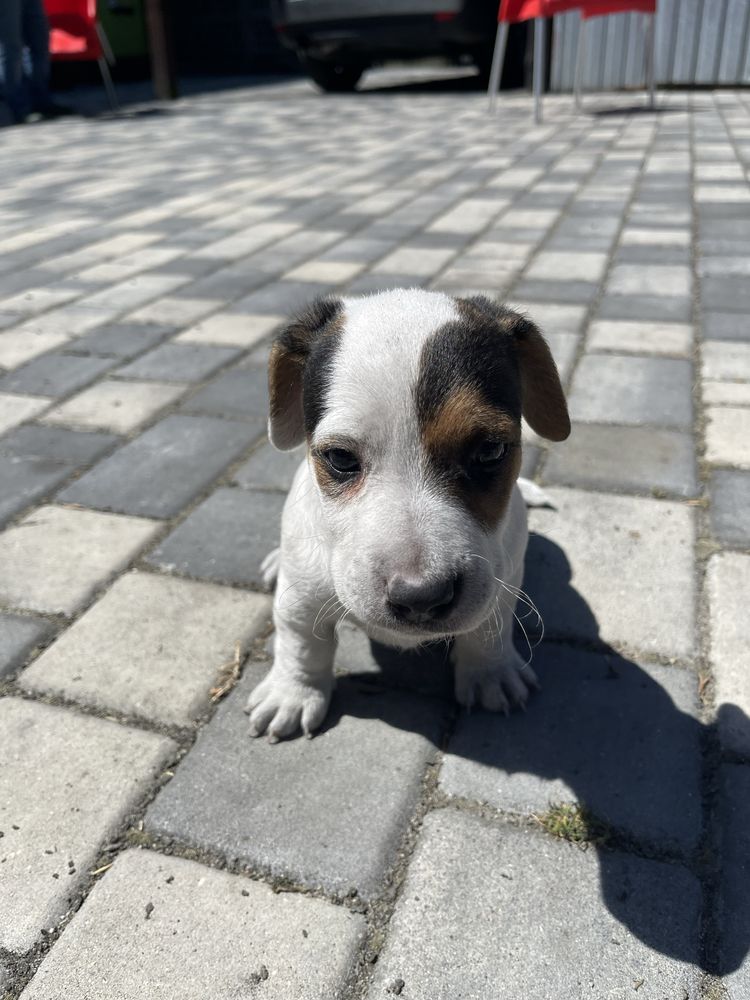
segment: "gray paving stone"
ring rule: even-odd
[[[700,724],[697,720],[697,678],[687,670],[636,663],[614,655],[601,655],[549,644],[536,649],[532,663],[543,688],[531,698],[526,713],[514,713],[506,719],[485,711],[462,716],[448,748],[440,779],[441,786],[448,794],[481,801],[503,810],[529,815],[543,813],[551,803],[576,802],[584,804],[601,820],[643,842],[690,853],[700,838],[702,821]]]
[[[699,1000],[698,973],[690,966],[697,962],[701,896],[699,883],[683,868],[612,852],[580,849],[542,834],[506,826],[491,825],[478,817],[442,809],[428,817],[368,993],[370,1000],[382,997],[397,979],[405,981],[401,995],[412,1000],[446,1000],[497,996],[500,983],[503,996],[533,999],[630,996],[634,992],[651,1000],[662,1000],[665,996]]]
[[[750,341],[750,311],[745,313],[715,312],[703,312],[702,319],[703,336],[709,340],[729,340]]]
[[[693,440],[689,434],[659,429],[577,423],[567,441],[550,448],[543,472],[543,482],[548,483],[645,494],[668,493],[686,497],[694,497],[698,490],[696,478]]]
[[[14,671],[34,648],[52,632],[52,627],[51,623],[43,619],[17,615],[5,614],[0,614],[0,677]]]
[[[111,366],[112,362],[105,359],[50,353],[36,359],[0,378],[0,391],[54,397],[65,396],[93,380]]]
[[[18,524],[0,533],[0,603],[15,608],[57,614],[71,614],[89,599],[94,590],[130,562],[158,530],[159,524],[137,518],[116,516],[92,511],[47,506],[36,509]]]
[[[747,278],[742,276],[718,277],[713,276],[701,278],[701,304],[708,311],[715,310],[735,312],[742,314],[750,312],[750,291]]]
[[[740,1000],[750,994],[750,933],[748,921],[750,910],[750,766],[726,765],[721,769],[721,794],[719,818],[722,832],[721,851],[721,894],[719,906],[721,934],[721,953],[719,969],[730,997]]]
[[[82,703],[167,724],[187,725],[209,705],[209,691],[219,676],[220,668],[232,659],[236,642],[244,647],[269,622],[271,611],[270,598],[206,584],[143,573],[133,572],[117,580],[112,588],[23,673],[20,682],[24,689],[60,695]]]
[[[596,318],[612,320],[656,321],[688,323],[692,322],[692,300],[688,297],[648,295],[619,295],[605,294],[599,303],[596,312]]]
[[[81,432],[59,428],[37,425],[26,425],[15,429],[0,438],[0,454],[25,459],[39,459],[62,463],[76,467],[88,465],[114,446],[119,440],[117,436],[98,432]]]
[[[19,953],[31,948],[43,929],[51,929],[66,914],[105,841],[115,836],[130,811],[136,806],[176,748],[172,741],[159,736],[35,702],[7,698],[0,701],[0,728],[4,734],[0,746],[0,797],[4,810],[2,847],[4,892],[1,906],[0,947]]]
[[[170,517],[177,513],[263,432],[262,426],[212,418],[175,415],[166,418],[97,466],[63,491],[60,500],[101,508],[153,517]]]
[[[234,481],[244,488],[278,490],[287,492],[291,486],[294,475],[306,456],[306,451],[303,447],[286,452],[281,452],[272,447],[269,443],[265,443],[238,469],[234,476]]]
[[[43,458],[31,458],[0,455],[0,526],[4,525],[15,515],[34,502],[48,496],[65,480],[73,473],[75,467]]]
[[[246,677],[203,732],[171,782],[148,809],[146,824],[148,830],[212,850],[275,875],[283,875],[308,886],[319,886],[330,892],[346,894],[353,887],[366,900],[377,895],[417,802],[424,768],[435,752],[443,708],[433,700],[400,693],[366,694],[352,681],[340,680],[325,726],[311,741],[299,738],[274,745],[249,738],[243,708],[252,685],[260,678],[257,672]]]
[[[106,378],[92,385],[48,411],[41,419],[48,424],[80,427],[101,428],[121,434],[131,433],[150,420],[185,393],[186,385],[160,382],[128,381]]]
[[[34,417],[49,407],[50,403],[48,398],[33,396],[26,396],[4,393],[0,393],[0,435]]]
[[[98,355],[127,359],[154,346],[176,332],[176,327],[141,324],[111,324],[79,338],[71,345],[71,349],[85,351]]]
[[[526,279],[515,285],[513,291],[516,296],[531,302],[582,303],[589,303],[596,297],[599,287],[597,283],[580,281],[561,281]]]
[[[164,570],[213,581],[261,586],[260,562],[278,543],[284,495],[260,490],[220,488],[200,505],[147,556],[147,562]]]
[[[618,647],[673,657],[691,657],[694,647],[693,596],[693,512],[680,503],[548,487],[546,491],[557,509],[536,508],[528,513],[532,533],[527,554],[524,588],[541,612],[549,637],[599,638]],[[602,553],[606,553],[606,572],[602,572]]]
[[[595,423],[611,423],[635,426],[654,425],[678,429],[689,429],[692,421],[692,366],[688,360],[618,355],[600,355],[592,354],[582,357],[575,373],[569,398],[569,408],[573,420]]]
[[[711,556],[706,577],[706,591],[710,614],[710,661],[713,669],[720,736],[725,748],[750,758],[750,620],[746,612],[750,599],[750,555],[725,552]]]
[[[268,886],[190,861],[132,849],[123,854],[95,888],[59,943],[45,959],[24,995],[25,1000],[56,1000],[61,996],[85,995],[90,1000],[129,1000],[158,993],[182,1000],[246,998],[263,995],[264,1000],[336,997],[353,965],[366,928],[362,916],[325,901],[294,893],[275,894]]]
[[[705,411],[706,417],[706,428],[705,432],[706,448],[705,456],[707,461],[715,464],[750,469],[750,408],[738,406],[708,406]]]
[[[750,495],[750,472],[735,470],[716,470],[712,475],[710,488],[711,502],[710,513],[712,530],[717,539],[727,545],[750,548],[750,504],[747,499]]]
[[[116,371],[117,376],[140,379],[185,382],[193,382],[202,381],[239,355],[239,350],[227,347],[167,343],[157,347]]]
[[[231,370],[220,375],[185,401],[182,405],[182,410],[212,414],[223,414],[238,418],[243,417],[266,422],[268,414],[268,399],[267,376],[265,370],[253,368],[244,368]]]

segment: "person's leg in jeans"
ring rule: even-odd
[[[25,76],[23,68],[23,7],[25,0],[0,0],[0,46],[2,50],[5,99],[15,122],[22,122],[30,110]]]
[[[24,42],[28,46],[32,63],[31,86],[31,100],[33,110],[44,112],[52,106],[52,102],[49,89],[50,69],[49,44],[49,27],[42,0],[22,0],[22,29]],[[8,0],[0,0],[1,3]]]

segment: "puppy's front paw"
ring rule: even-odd
[[[516,655],[497,663],[465,662],[458,658],[455,663],[455,694],[458,702],[468,708],[478,704],[491,711],[500,711],[507,715],[513,706],[524,708],[531,690],[540,688],[539,682],[531,666],[524,663],[520,656]]]
[[[330,687],[320,687],[275,673],[273,669],[257,686],[250,695],[245,711],[250,717],[249,735],[256,737],[267,731],[269,742],[276,742],[281,738],[292,735],[300,728],[309,737],[322,723],[327,711],[331,695]]]

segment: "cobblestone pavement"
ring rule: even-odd
[[[119,120],[69,120],[0,134],[0,685],[0,994],[32,1000],[386,998],[691,998],[750,998],[750,237],[750,94],[669,92],[658,113],[635,113],[628,95],[588,98],[602,112],[574,116],[569,98],[549,99],[545,124],[533,127],[527,97],[508,97],[491,120],[480,94],[382,89],[334,99],[299,82],[189,98],[163,113],[146,109]],[[569,442],[549,449],[530,438],[524,462],[555,504],[533,512],[526,587],[545,618],[546,636],[533,655],[544,685],[524,716],[458,715],[443,654],[394,657],[344,628],[337,660],[341,677],[330,720],[321,736],[274,745],[248,740],[242,700],[268,664],[269,597],[261,591],[257,562],[275,543],[280,506],[297,458],[273,453],[264,438],[266,343],[284,314],[319,292],[365,292],[398,284],[491,293],[527,310],[545,329],[568,387],[574,430]],[[216,705],[211,696],[241,666],[238,687]]]

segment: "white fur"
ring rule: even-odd
[[[343,332],[328,391],[327,410],[317,427],[311,445],[343,436],[354,441],[367,472],[364,488],[348,500],[331,499],[321,492],[307,461],[298,470],[283,512],[280,557],[271,554],[262,567],[270,585],[277,571],[274,617],[276,632],[274,667],[249,697],[250,733],[276,740],[301,728],[308,736],[323,722],[332,690],[336,624],[345,617],[358,624],[374,639],[403,648],[443,636],[456,636],[453,650],[456,698],[467,707],[477,703],[489,709],[507,711],[511,703],[523,703],[537,678],[515,650],[512,639],[516,589],[520,587],[527,536],[525,505],[517,486],[498,528],[490,534],[462,508],[424,479],[422,454],[412,390],[417,378],[420,352],[427,337],[458,315],[454,301],[446,295],[418,290],[399,290],[344,302]],[[386,611],[385,584],[395,575],[443,580],[461,574],[464,582],[457,605],[443,622],[397,627]]]

